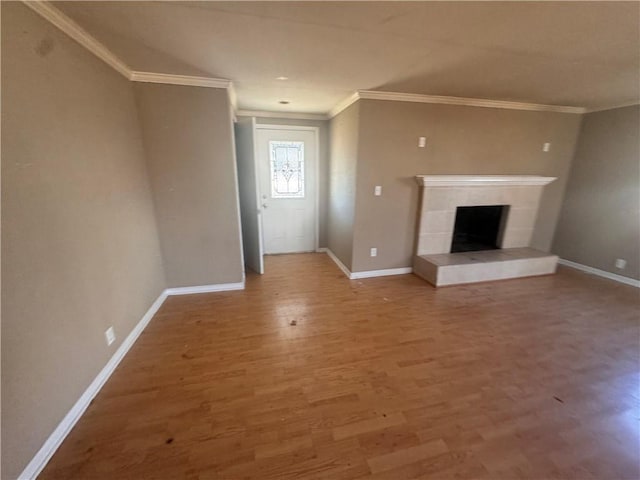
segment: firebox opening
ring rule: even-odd
[[[509,208],[507,205],[495,205],[493,206],[481,206],[459,207],[457,209],[452,244],[450,253],[499,249],[501,241],[501,235],[504,228]]]

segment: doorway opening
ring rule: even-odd
[[[263,124],[257,124],[254,117],[250,123],[236,127],[236,145],[238,165],[241,214],[243,229],[243,245],[246,265],[261,274],[264,270],[263,255],[310,252],[317,251],[319,231],[318,220],[319,131],[318,127]]]
[[[318,137],[318,129],[314,127],[301,127],[266,125],[257,125],[257,139],[258,187],[260,198],[264,254],[298,253],[315,251],[318,246]]]

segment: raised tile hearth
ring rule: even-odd
[[[555,273],[558,257],[541,251],[526,247],[507,249],[415,256],[413,272],[436,287],[487,281],[500,280]]]
[[[528,175],[523,176],[451,175],[420,175],[415,178],[421,186],[420,207],[413,272],[437,286],[512,278],[555,273],[557,256],[529,248],[535,225],[540,201],[544,187],[556,178]],[[497,209],[493,219],[487,215],[471,221],[471,231],[462,231],[462,238],[467,244],[460,246],[460,233],[457,226],[464,222],[456,221],[457,215],[473,210],[480,212]],[[486,231],[492,221],[493,234],[486,237]],[[467,207],[486,207],[472,209]],[[476,249],[480,251],[462,251]]]

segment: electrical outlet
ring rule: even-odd
[[[106,330],[105,334],[107,345],[111,345],[115,340],[115,332],[113,327],[110,327]]]
[[[627,263],[626,260],[622,259],[616,259],[615,263],[615,267],[618,269],[625,269]]]
[[[377,248],[373,247],[370,250],[370,256],[372,257],[376,257],[377,255]]]
[[[542,147],[543,152],[549,152],[550,150],[550,145],[552,145],[548,142],[547,142],[543,144],[543,149]]]
[[[424,148],[426,145],[426,137],[422,136],[420,138],[419,136],[418,147],[420,148]]]
[[[374,187],[374,195],[377,196],[381,196],[382,194],[382,187],[378,185]]]

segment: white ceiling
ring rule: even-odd
[[[57,6],[127,63],[133,70],[224,78],[234,81],[240,109],[324,113],[358,89],[480,98],[583,107],[596,109],[640,102],[640,2],[153,2],[81,2],[54,2]],[[278,104],[280,100],[290,101],[289,105]],[[290,77],[285,81],[275,79],[280,76]]]

